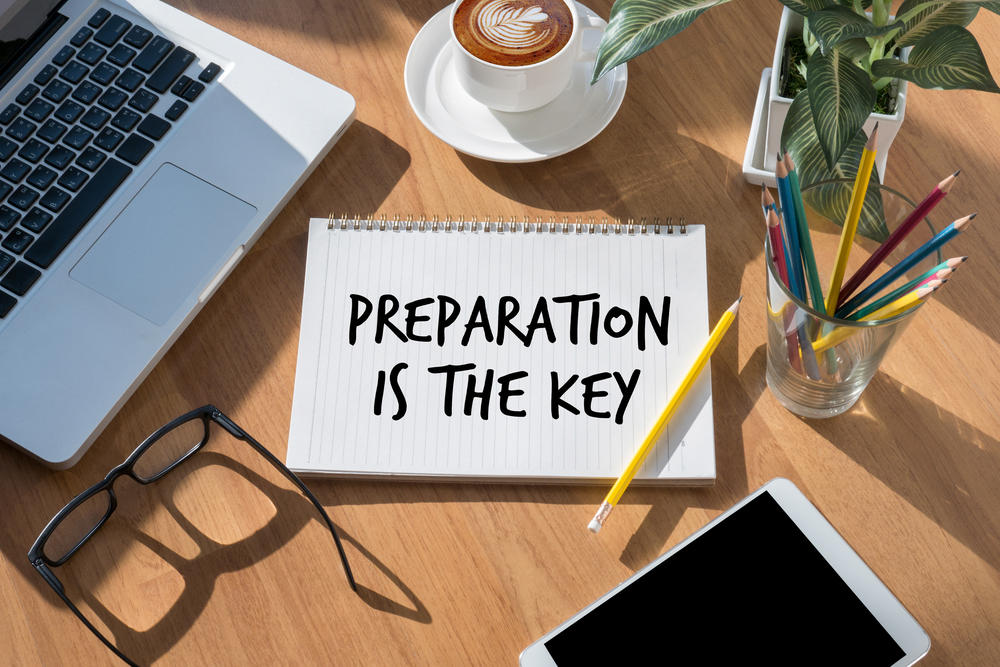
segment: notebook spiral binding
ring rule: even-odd
[[[476,216],[467,217],[446,215],[442,221],[439,215],[414,217],[411,213],[403,217],[397,215],[389,216],[383,213],[376,217],[372,214],[365,216],[344,214],[338,217],[331,213],[328,219],[328,229],[376,231],[460,232],[509,233],[563,233],[615,235],[658,234],[687,234],[687,223],[682,216],[675,226],[672,216],[663,221],[656,216],[650,222],[645,216],[639,219],[627,218],[624,222],[620,217],[615,219],[577,216],[571,223],[569,216],[549,216],[547,221],[543,216],[524,216],[519,220],[514,216],[497,215],[494,221],[488,214],[481,222]]]

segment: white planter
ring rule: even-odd
[[[803,27],[803,17],[784,6],[781,18],[775,48],[768,93],[767,123],[765,128],[758,127],[758,132],[766,128],[766,137],[763,169],[773,174],[776,164],[777,154],[781,147],[780,140],[782,128],[790,106],[793,100],[779,95],[781,85],[780,76],[785,43],[789,37],[801,36]],[[888,151],[902,123],[905,113],[907,86],[906,80],[899,80],[895,114],[889,115],[872,113],[863,126],[866,133],[870,135],[877,121],[879,124],[876,161],[880,177],[884,181]],[[906,59],[909,49],[903,49],[902,60]],[[757,138],[751,132],[750,143],[755,143]]]

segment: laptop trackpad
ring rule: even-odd
[[[183,303],[193,297],[211,280],[234,249],[233,244],[256,214],[256,208],[170,163],[164,163],[70,272],[71,277],[155,324],[164,325]]]

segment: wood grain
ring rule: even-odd
[[[996,304],[1000,245],[998,172],[1000,96],[910,88],[907,117],[890,156],[887,183],[918,198],[953,168],[964,168],[959,183],[935,214],[942,220],[978,210],[981,218],[952,247],[973,257],[904,335],[854,411],[833,420],[803,421],[784,411],[764,385],[765,310],[759,190],[744,183],[739,171],[761,68],[770,63],[781,4],[768,0],[741,0],[711,11],[670,42],[629,64],[629,92],[615,121],[591,143],[561,158],[528,166],[494,164],[460,155],[425,130],[408,107],[401,79],[406,52],[416,32],[443,4],[429,1],[173,0],[172,4],[349,91],[359,102],[356,121],[75,469],[53,473],[8,448],[0,448],[0,505],[9,509],[0,526],[0,635],[6,639],[0,660],[9,664],[119,664],[58,600],[27,563],[26,549],[55,511],[123,459],[148,432],[192,407],[213,401],[282,458],[285,452],[295,365],[308,217],[330,213],[464,213],[623,216],[672,215],[708,225],[709,300],[713,320],[740,292],[746,296],[738,323],[712,361],[719,482],[709,489],[631,489],[597,538],[584,529],[606,488],[312,481],[311,485],[345,535],[362,594],[350,593],[330,538],[305,500],[245,447],[221,437],[186,470],[150,487],[119,483],[120,512],[61,573],[69,591],[136,659],[163,664],[511,665],[525,646],[775,475],[789,477],[808,495],[929,632],[934,643],[926,665],[1000,665],[1000,318]],[[1000,72],[1000,17],[983,10],[971,27],[994,69]],[[598,0],[592,8],[607,17],[611,0]]]

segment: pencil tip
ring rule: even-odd
[[[971,220],[976,218],[978,214],[979,213],[973,213],[968,216],[968,220],[972,221]]]
[[[879,125],[879,121],[876,121],[876,122],[873,129],[873,134],[878,131]]]
[[[957,169],[953,174],[953,177],[957,177],[961,172],[961,169]]]
[[[732,305],[729,309],[734,315],[738,313],[743,297],[741,294],[736,301]]]

